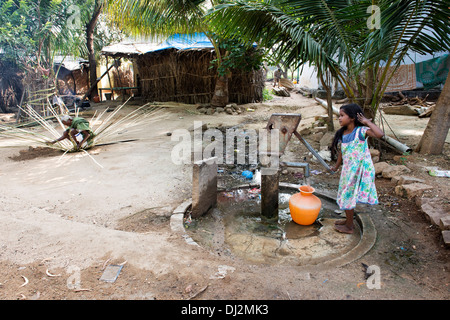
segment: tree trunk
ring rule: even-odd
[[[436,104],[423,135],[415,151],[424,154],[441,154],[443,150],[446,138],[448,134],[450,127],[450,73],[448,75],[442,91]]]
[[[327,82],[323,79],[323,75],[320,75],[319,77],[322,84],[322,85],[326,91],[327,99],[328,123],[327,121],[328,132],[329,131],[334,132],[334,128],[333,115],[334,114],[333,110],[332,95],[332,91],[331,84],[329,80],[330,79],[328,73],[327,75]]]
[[[98,95],[98,91],[96,82],[97,78],[97,71],[96,73],[97,66],[95,57],[94,44],[94,31],[100,14],[103,8],[103,3],[98,4],[96,0],[96,6],[94,10],[93,14],[89,22],[86,26],[87,47],[89,54],[89,72],[90,86],[91,88],[87,95],[91,99]]]
[[[228,76],[226,75],[224,76],[218,76],[214,91],[214,94],[211,101],[211,106],[214,107],[224,107],[228,104],[229,100],[228,83]]]

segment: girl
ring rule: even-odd
[[[368,136],[376,138],[380,138],[384,135],[383,131],[374,124],[368,119],[364,117],[362,109],[356,104],[349,104],[341,107],[339,114],[339,122],[342,128],[337,131],[334,138],[331,149],[333,155],[338,154],[337,163],[331,170],[337,171],[342,163],[343,166],[340,178],[337,200],[337,204],[341,210],[345,210],[346,216],[346,220],[336,222],[335,229],[340,232],[347,233],[353,233],[353,223],[354,209],[357,203],[377,204],[378,201],[375,184],[375,170],[373,165],[366,138]],[[338,148],[339,142],[341,146]]]

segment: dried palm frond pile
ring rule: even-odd
[[[31,143],[44,145],[47,147],[60,150],[65,153],[69,152],[76,151],[76,142],[66,139],[53,144],[48,144],[52,141],[60,137],[66,128],[59,118],[64,114],[58,114],[49,104],[47,111],[51,114],[53,119],[56,119],[59,125],[56,129],[51,121],[50,123],[48,117],[44,117],[31,106],[26,105],[20,109],[36,124],[45,130],[31,129],[15,126],[0,125],[0,136],[2,136],[29,141]],[[117,138],[120,133],[138,125],[146,121],[147,117],[160,108],[152,106],[148,104],[142,106],[131,112],[127,113],[123,116],[119,114],[128,101],[111,111],[107,108],[101,112],[97,113],[89,120],[90,126],[95,135],[93,143],[79,151],[84,151],[97,145],[107,143],[115,143],[114,138]],[[73,116],[79,116],[79,109],[75,109]]]

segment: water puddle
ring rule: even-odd
[[[258,188],[245,188],[218,193],[218,205],[208,214],[185,224],[186,230],[195,242],[204,247],[218,254],[231,255],[255,263],[301,265],[316,264],[340,256],[357,245],[361,237],[361,232],[357,223],[355,223],[355,232],[351,235],[340,233],[334,230],[334,224],[337,219],[342,219],[335,211],[337,207],[335,203],[326,198],[321,198],[322,206],[319,216],[315,223],[309,226],[299,225],[292,221],[289,210],[289,197],[298,191],[291,189],[281,190],[279,194],[279,221],[269,221],[260,215],[260,194]]]

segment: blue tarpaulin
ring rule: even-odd
[[[209,40],[204,33],[197,33],[192,35],[182,34],[176,34],[168,38],[151,51],[147,51],[149,52],[169,49],[173,49],[184,50],[193,49],[214,48],[212,44]]]
[[[123,42],[113,45],[108,46],[102,49],[103,54],[113,54],[137,55],[169,49],[185,50],[196,49],[214,48],[212,44],[204,33],[196,33],[191,35],[185,34],[176,34],[169,37],[163,41],[157,42],[140,42],[136,41],[130,42]]]

